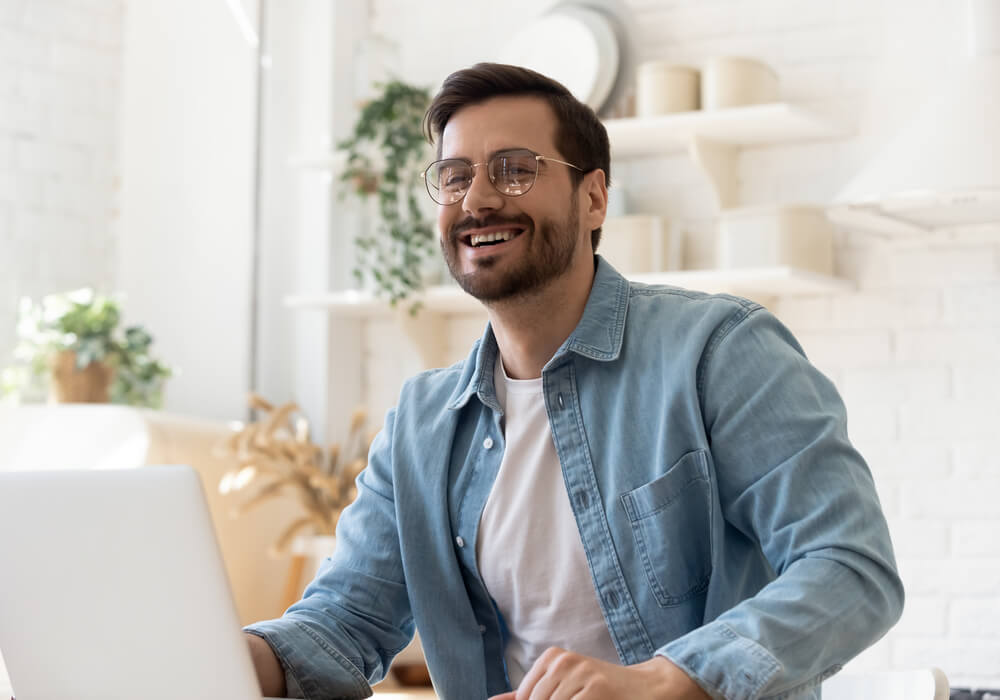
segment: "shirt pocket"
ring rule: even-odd
[[[704,449],[687,453],[657,479],[621,495],[621,500],[629,520],[639,556],[657,602],[662,606],[673,606],[703,592],[707,587],[712,569],[712,540],[711,485],[708,474],[707,458]]]

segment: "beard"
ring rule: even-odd
[[[571,265],[579,240],[578,196],[575,190],[570,199],[569,213],[564,221],[558,222],[548,219],[539,221],[538,225],[527,215],[516,217],[489,216],[481,220],[469,218],[453,226],[446,237],[441,240],[440,245],[451,275],[464,291],[483,302],[495,302],[529,296],[544,288],[567,271]],[[461,273],[459,255],[459,233],[470,228],[503,225],[526,226],[520,236],[529,236],[527,251],[522,260],[508,263],[512,268],[505,271],[498,269],[501,264],[500,256],[487,256],[472,261],[476,269],[467,273]]]

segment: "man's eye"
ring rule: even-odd
[[[444,179],[443,187],[450,189],[460,189],[468,184],[469,180],[468,176],[458,175],[451,176]]]

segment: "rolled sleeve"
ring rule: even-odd
[[[244,631],[262,638],[271,646],[284,672],[286,688],[286,697],[310,700],[331,697],[330,688],[338,688],[336,698],[366,698],[372,696],[372,690],[360,670],[338,651],[324,642],[321,637],[310,631],[308,627],[297,622],[285,619],[278,619],[255,623],[246,627]]]
[[[712,697],[718,700],[748,700],[759,697],[760,692],[781,670],[781,664],[768,650],[754,641],[739,635],[723,622],[714,621],[657,650],[657,654],[666,657],[686,672]]]

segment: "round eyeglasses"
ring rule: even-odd
[[[454,158],[435,161],[429,165],[421,175],[431,198],[440,205],[452,205],[463,199],[471,187],[476,167],[486,165],[489,179],[496,190],[506,196],[515,197],[527,193],[535,182],[540,161],[555,162],[583,172],[582,168],[567,162],[537,154],[527,149],[512,149],[496,152],[486,163],[472,163],[467,160]]]

